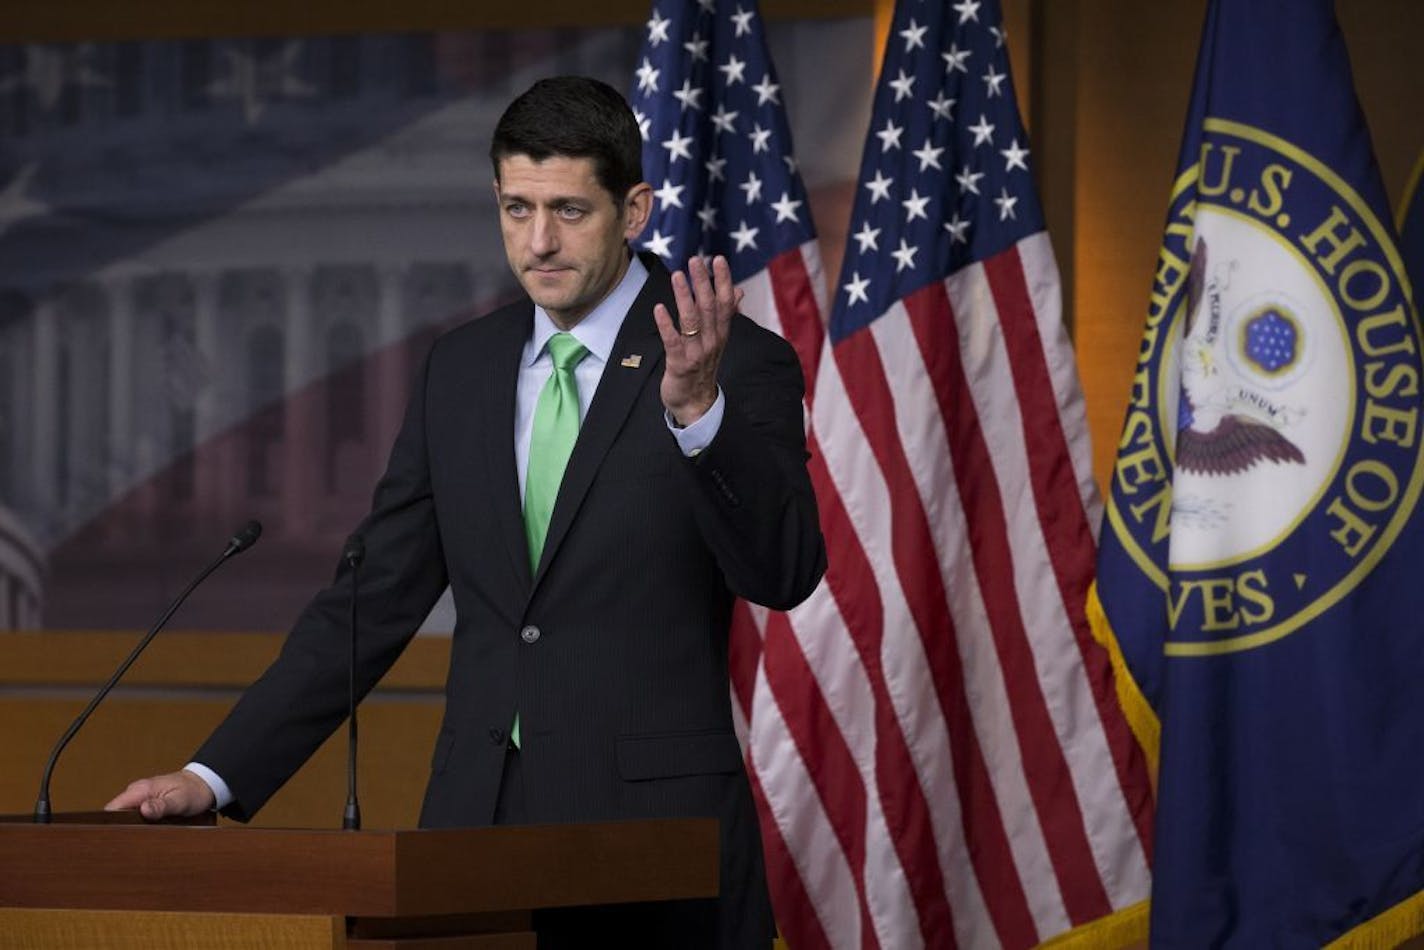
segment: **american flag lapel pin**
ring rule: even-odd
[[[641,364],[641,354],[633,354],[622,359],[620,365],[623,367],[637,369]]]

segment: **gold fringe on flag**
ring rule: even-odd
[[[1118,950],[1136,945],[1144,945],[1148,935],[1149,901],[1143,901],[1111,914],[1075,928],[1040,944],[1040,950]]]
[[[1152,783],[1155,790],[1158,775],[1161,727],[1158,718],[1146,700],[1128,669],[1119,644],[1099,599],[1095,580],[1090,586],[1087,599],[1086,612],[1094,639],[1108,651],[1119,703],[1147,759]]]
[[[1405,941],[1424,932],[1424,892],[1419,892],[1395,905],[1377,916],[1358,925],[1327,945],[1325,950],[1393,950]]]

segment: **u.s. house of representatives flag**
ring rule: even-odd
[[[1132,930],[1132,908],[1146,896],[1150,797],[1143,760],[1114,700],[1108,658],[1088,632],[1083,602],[1092,570],[1095,503],[1073,357],[1060,321],[1057,275],[1032,186],[1027,139],[1015,109],[997,3],[898,7],[868,137],[845,262],[812,398],[812,467],[831,559],[825,583],[795,612],[758,619],[764,638],[749,703],[749,755],[762,804],[770,881],[781,929],[793,947],[1026,947],[1078,928],[1102,941]],[[734,271],[751,242],[782,233],[751,213],[758,187],[792,214],[800,195],[759,166],[739,166],[730,150],[717,227],[729,229]],[[736,135],[717,126],[711,139],[739,152],[774,133],[760,107],[707,94],[699,102],[723,122],[736,113]],[[648,243],[671,239],[674,256],[708,237],[683,215],[680,228],[659,219]],[[739,53],[712,56],[720,90],[741,92]],[[652,162],[651,178],[668,196],[685,202],[696,191]],[[647,151],[665,150],[675,171],[680,137],[653,122]],[[667,81],[666,67],[649,53],[640,64],[638,83]],[[678,101],[696,99],[697,75],[672,78]],[[663,32],[661,4],[649,25],[649,48]],[[691,37],[679,37],[694,57],[709,33]],[[781,282],[770,266],[779,311]]]
[[[1417,505],[1421,482],[1419,331],[1343,43],[1329,0],[1215,0],[1207,15],[1181,155],[1115,470],[1099,560],[1098,593],[1107,621],[1141,690],[1138,726],[1160,722],[1161,750],[1151,925],[1153,947],[1315,947],[1343,937],[1348,946],[1390,946],[1419,929],[1424,869],[1424,531]]]

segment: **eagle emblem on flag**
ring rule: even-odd
[[[1305,464],[1301,448],[1281,431],[1298,413],[1275,403],[1241,381],[1217,355],[1224,345],[1221,323],[1221,286],[1206,283],[1207,242],[1199,238],[1195,244],[1188,279],[1181,396],[1178,415],[1177,468],[1204,475],[1228,475],[1244,472],[1264,462]],[[1271,302],[1241,321],[1240,355],[1250,367],[1268,376],[1280,375],[1300,360],[1302,327],[1283,304]],[[1204,303],[1209,311],[1208,319],[1201,319]]]

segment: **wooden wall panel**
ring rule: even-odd
[[[1071,334],[1074,330],[1073,291],[1075,284],[1073,262],[1075,231],[1074,180],[1076,172],[1075,133],[1078,59],[1077,46],[1078,0],[1033,0],[1026,17],[1030,30],[1025,57],[1013,50],[1015,70],[1020,59],[1026,59],[1034,66],[1027,80],[1016,75],[1020,101],[1028,101],[1024,112],[1033,151],[1032,161],[1048,231],[1059,267],[1065,318]]]
[[[642,23],[651,8],[650,0],[605,0],[600,4],[576,0],[548,0],[529,6],[449,0],[404,0],[400,4],[379,0],[307,0],[301,3],[234,3],[229,0],[52,0],[44,3],[13,1],[0,17],[0,41],[54,41],[174,38],[196,36],[239,36],[481,29],[570,28]],[[763,15],[773,19],[867,16],[874,10],[875,0],[762,0]]]
[[[97,809],[133,779],[180,767],[277,651],[281,638],[276,635],[177,634],[159,637],[114,695],[106,699],[60,760],[51,789],[53,808],[66,811]],[[136,640],[136,633],[0,634],[0,813],[27,813],[32,810],[42,770],[51,746]],[[360,792],[364,826],[371,828],[414,827],[443,705],[443,685],[449,642],[445,637],[418,638],[375,692],[362,704],[360,714]],[[345,729],[335,734],[260,814],[254,825],[273,827],[339,827],[345,799]]]
[[[1094,470],[1103,486],[1112,462],[1145,315],[1146,303],[1187,103],[1205,3],[1201,0],[1180,3],[1144,5],[1122,0],[1086,0],[1077,5],[1078,18],[1072,23],[1076,90],[1073,152],[1073,223],[1072,256],[1059,262],[1074,272],[1073,314],[1076,342],[1094,445]]]
[[[102,947],[106,950],[241,950],[258,946],[269,950],[341,950],[348,946],[344,918],[303,915],[253,914],[191,914],[136,911],[97,911],[0,908],[0,950],[34,950],[38,948]]]
[[[1395,211],[1424,144],[1424,70],[1418,67],[1424,33],[1424,4],[1414,0],[1344,0],[1335,4],[1345,37],[1356,81],[1356,89],[1369,124],[1385,185]]]

